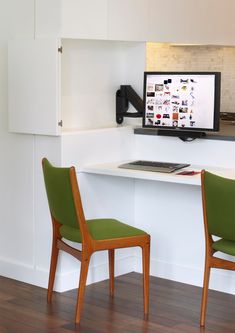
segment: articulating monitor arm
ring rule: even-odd
[[[131,86],[132,85],[121,85],[119,90],[117,90],[116,95],[116,121],[119,125],[123,122],[123,118],[126,117],[131,117],[133,118],[142,117],[144,108],[143,101]],[[129,107],[129,102],[134,106],[137,111],[138,112],[127,112]]]

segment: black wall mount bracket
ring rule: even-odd
[[[117,90],[116,95],[116,120],[117,124],[122,124],[123,120],[124,117],[128,117],[135,118],[143,117],[144,105],[143,101],[135,91],[132,87],[131,85],[122,85],[121,84],[120,89]],[[127,112],[129,108],[129,102],[133,105],[137,112]]]

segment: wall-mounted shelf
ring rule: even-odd
[[[220,131],[218,132],[208,132],[207,131],[206,136],[204,136],[197,139],[217,140],[230,141],[235,141],[235,123],[231,122],[229,122],[221,121],[220,126]],[[145,135],[149,135],[158,136],[158,131],[157,129],[137,128],[135,129],[134,130],[134,134]]]

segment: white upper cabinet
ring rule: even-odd
[[[210,32],[208,40],[213,40],[214,44],[223,45],[235,45],[235,22],[234,18],[235,8],[235,0],[224,0],[222,1],[208,0],[208,10],[207,25]]]
[[[137,41],[143,41],[147,40],[148,21],[148,1],[144,0],[94,0],[90,1],[86,0],[36,0],[36,6],[35,10],[36,16],[36,37],[46,37],[51,36],[65,38],[94,39],[103,39]]]
[[[90,1],[84,0],[36,0],[35,10],[36,16],[36,37],[49,37],[47,36],[56,37],[69,38],[92,39],[107,39],[107,4],[108,0],[94,0]]]
[[[35,37],[42,37],[76,38],[83,39],[98,39],[128,41],[149,41],[194,44],[202,44],[235,45],[235,23],[234,18],[235,4],[235,0],[171,0],[167,1],[159,0],[94,0],[90,1],[86,0],[35,0]]]
[[[112,40],[123,40],[144,41],[148,40],[148,0],[108,0],[108,38]]]
[[[65,132],[116,126],[115,105],[115,95],[121,84],[131,84],[141,96],[143,74],[145,67],[145,42],[129,42],[94,40],[43,38],[38,39],[16,40],[9,43],[8,61],[9,71],[9,128],[11,132],[50,135],[60,135]],[[58,49],[62,44],[62,53]]]
[[[8,57],[8,72],[9,118],[9,128],[11,132],[26,133],[33,133],[49,135],[60,135],[60,108],[61,104],[60,99],[60,53],[57,51],[60,44],[58,40],[54,39],[40,39],[32,40],[17,40],[9,42]]]
[[[206,32],[205,29],[207,14],[203,8],[207,1],[208,0],[177,0],[171,1],[153,0],[149,0],[150,13],[149,20],[149,41],[176,43],[200,43],[204,40]]]
[[[234,20],[235,2],[234,0],[226,0],[222,1],[218,0],[177,0],[171,1],[153,0],[149,0],[149,29],[148,40],[151,41],[162,42],[194,44],[235,45],[235,24]]]
[[[107,39],[107,0],[94,0],[90,1],[86,0],[62,0],[61,23],[61,37],[66,38],[75,38],[98,39]]]

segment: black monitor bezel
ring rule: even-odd
[[[207,72],[198,71],[200,72],[190,71],[145,71],[144,74],[144,89],[143,93],[144,99],[144,109],[142,121],[142,127],[144,128],[159,129],[163,130],[164,129],[175,131],[190,131],[194,132],[201,131],[208,131],[210,132],[215,131],[219,131],[220,115],[220,103],[221,81],[221,72],[211,72],[205,71]],[[214,75],[215,77],[214,96],[214,119],[213,128],[198,128],[184,127],[162,126],[146,125],[145,123],[146,107],[146,90],[147,76],[150,75],[185,75]]]

